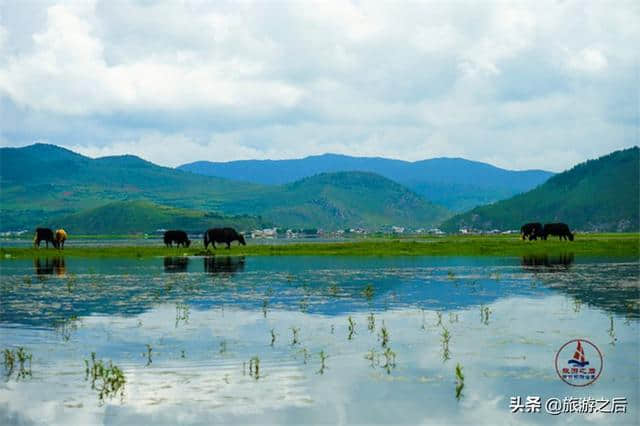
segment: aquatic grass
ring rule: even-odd
[[[54,323],[55,330],[59,333],[64,341],[69,341],[73,332],[77,331],[79,327],[80,321],[76,315],[72,315],[72,316],[56,323]]]
[[[274,346],[277,336],[277,334],[273,328],[270,330],[271,336],[271,341],[270,346]]]
[[[370,333],[374,331],[375,329],[375,317],[372,311],[367,318],[368,323],[367,327]]]
[[[481,323],[485,325],[489,325],[489,319],[492,312],[488,306],[481,305],[480,309],[481,317]]]
[[[28,351],[23,347],[19,347],[14,351],[8,348],[3,350],[3,356],[6,378],[9,379],[14,372],[16,359],[19,365],[18,372],[16,376],[16,380],[22,379],[32,376],[31,364],[32,362],[32,353]],[[28,367],[24,366],[28,360]]]
[[[298,334],[300,330],[300,328],[295,327],[291,327],[292,335],[292,340],[291,345],[293,346],[300,343],[299,340],[299,336]]]
[[[387,374],[390,374],[391,370],[396,367],[396,353],[389,347],[387,347],[383,353],[383,354],[385,358],[385,364],[381,367],[386,370]]]
[[[442,312],[438,311],[436,313],[437,317],[437,321],[436,326],[437,327],[442,325]]]
[[[611,339],[610,344],[610,345],[615,346],[617,339],[614,327],[614,320],[613,315],[609,315],[610,323],[609,330],[608,328],[607,333]]]
[[[96,352],[91,352],[91,365],[89,368],[89,362],[85,358],[85,380],[91,379],[91,389],[98,390],[99,405],[103,405],[105,397],[111,398],[119,393],[122,399],[124,399],[124,388],[126,381],[123,371],[111,361],[106,365],[103,360],[96,360]]]
[[[8,348],[3,350],[3,355],[4,365],[7,377],[11,376],[12,373],[14,369],[15,357],[14,353],[10,348],[9,350]]]
[[[450,342],[451,335],[449,331],[446,327],[443,326],[443,329],[441,335],[442,358],[444,362],[450,359],[449,340]]]
[[[375,367],[378,360],[377,355],[377,353],[374,348],[371,348],[367,353],[364,358],[370,361],[371,367],[373,368]]]
[[[188,323],[190,314],[190,310],[188,305],[184,303],[176,303],[176,313],[175,328],[177,328],[181,321],[184,325]]]
[[[223,355],[224,354],[227,352],[227,342],[226,340],[222,340],[219,345],[219,354]]]
[[[462,370],[462,366],[458,363],[457,362],[455,369],[456,384],[455,393],[456,399],[458,400],[460,399],[462,395],[462,391],[464,387],[464,376]]]
[[[146,344],[147,351],[146,353],[147,361],[146,366],[149,366],[152,362],[152,347],[150,344]],[[143,353],[142,355],[144,356],[145,354]]]
[[[385,323],[383,319],[381,330],[380,328],[379,338],[381,341],[381,347],[386,348],[389,342],[390,338],[390,333],[387,328]]]
[[[320,362],[320,369],[316,373],[321,375],[324,374],[324,370],[327,368],[325,362],[329,355],[324,352],[324,350],[321,350],[319,354]]]
[[[355,322],[351,316],[349,316],[348,319],[348,340],[351,340],[353,336],[355,333],[355,327],[356,323]]]
[[[252,357],[249,362],[249,375],[255,379],[256,380],[257,380],[261,377],[260,372],[260,359],[257,355],[253,357]]]
[[[372,284],[368,284],[363,290],[362,293],[367,300],[370,301],[372,300],[375,294],[375,288]]]

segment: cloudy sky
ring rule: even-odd
[[[196,160],[222,161],[255,158],[292,158],[327,152],[417,160],[440,156],[459,156],[515,169],[538,168],[560,171],[580,161],[639,143],[639,80],[640,4],[636,1],[533,1],[529,2],[457,1],[392,2],[380,1],[206,1],[67,1],[63,2],[0,0],[0,146],[19,146],[41,141],[61,145],[91,156],[131,153],[169,167]]]

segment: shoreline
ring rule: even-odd
[[[626,233],[624,234],[579,234],[573,242],[556,240],[538,241],[522,241],[518,235],[500,236],[485,235],[383,239],[367,239],[339,242],[310,242],[278,244],[260,244],[241,246],[234,242],[230,250],[220,246],[215,250],[210,249],[205,252],[200,242],[195,242],[190,248],[167,248],[161,245],[157,246],[68,246],[63,250],[27,247],[0,247],[0,260],[23,258],[67,256],[72,257],[108,258],[113,257],[131,257],[135,258],[163,256],[285,256],[308,255],[335,256],[484,256],[563,255],[567,254],[593,256],[626,256],[640,258],[640,233]]]

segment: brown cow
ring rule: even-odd
[[[67,238],[67,234],[64,229],[59,229],[55,231],[54,242],[55,247],[59,249],[64,249],[64,244]]]

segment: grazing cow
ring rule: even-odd
[[[34,247],[40,248],[40,241],[46,241],[46,247],[48,248],[49,241],[56,248],[53,231],[48,228],[37,228],[34,237]]]
[[[542,239],[546,240],[549,235],[557,236],[561,239],[567,239],[570,241],[574,241],[574,234],[570,230],[567,224],[563,223],[553,223],[544,225]]]
[[[178,248],[181,244],[185,248],[190,246],[190,241],[185,231],[177,230],[169,230],[164,233],[164,242],[167,247],[172,247],[172,243],[175,242]]]
[[[212,228],[207,230],[204,235],[204,241],[205,251],[208,247],[208,245],[210,242],[215,250],[216,248],[215,243],[226,243],[228,250],[232,241],[238,241],[239,244],[246,245],[244,237],[240,234],[235,231],[235,229],[226,227],[228,228]]]
[[[525,240],[527,236],[531,242],[531,240],[536,240],[538,236],[542,237],[543,233],[543,227],[541,223],[527,223],[521,227],[522,240]]]
[[[67,234],[64,229],[59,229],[55,231],[54,240],[55,247],[59,249],[64,249],[64,244],[67,238]]]

